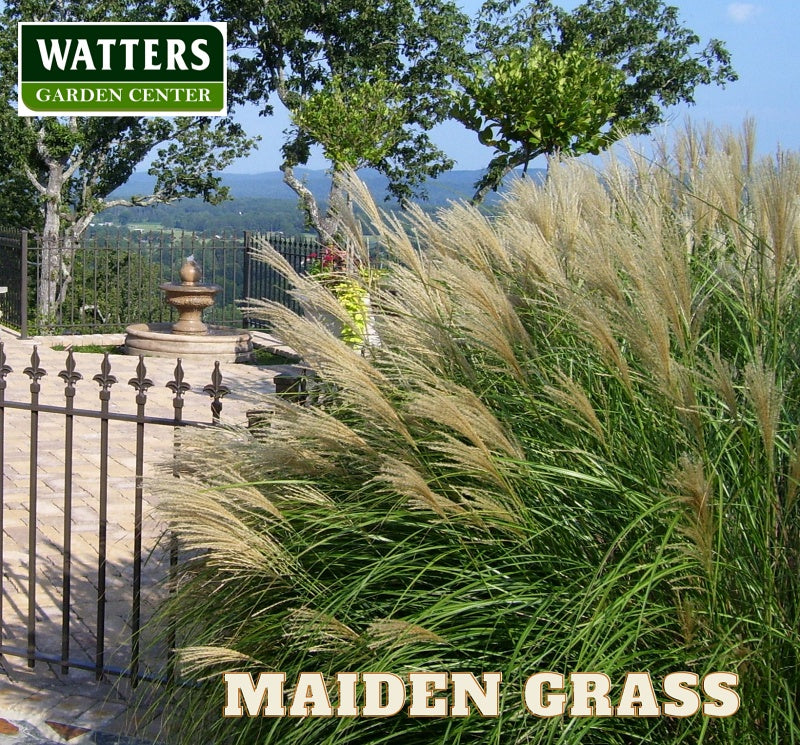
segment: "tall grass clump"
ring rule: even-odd
[[[252,311],[266,317],[325,384],[317,405],[304,407],[274,400],[271,421],[251,431],[224,431],[184,447],[183,475],[165,497],[165,509],[187,555],[169,611],[180,620],[180,673],[202,684],[179,691],[173,743],[604,743],[741,743],[787,745],[800,742],[800,516],[797,505],[800,474],[800,158],[792,152],[757,160],[749,125],[738,135],[689,128],[677,144],[648,158],[633,153],[611,158],[600,172],[574,161],[552,162],[546,184],[517,181],[496,220],[460,204],[431,217],[415,211],[411,230],[379,212],[357,181],[349,184],[393,261],[370,296],[378,342],[357,353],[314,320],[262,302]],[[284,671],[289,695],[300,671],[388,671],[498,671],[504,674],[500,716],[456,719],[221,718],[223,670]],[[661,678],[671,671],[738,673],[741,708],[730,718],[536,718],[525,711],[520,690],[529,674],[544,671],[604,671],[612,681],[612,704],[618,698],[625,671],[649,671],[661,702]],[[307,278],[292,276],[302,296],[341,315],[343,309]]]

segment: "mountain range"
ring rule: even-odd
[[[297,196],[283,181],[283,174],[277,171],[251,174],[222,173],[222,184],[230,188],[230,195],[234,200],[249,198],[286,200],[296,203]],[[424,202],[432,206],[442,206],[453,200],[468,200],[474,192],[474,185],[484,173],[479,170],[453,170],[441,174],[437,179],[427,181],[424,187],[428,197]],[[297,168],[294,173],[308,185],[315,197],[321,202],[327,199],[331,177],[327,171]],[[145,173],[134,173],[125,185],[119,188],[113,195],[124,197],[140,194],[150,194],[155,180]],[[358,173],[378,202],[386,195],[387,178],[373,170],[363,170]],[[538,179],[544,178],[545,169],[529,169],[529,176]],[[491,194],[489,201],[497,195]]]

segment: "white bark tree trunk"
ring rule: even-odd
[[[40,321],[45,324],[54,320],[57,310],[57,300],[62,277],[62,255],[63,251],[61,229],[62,190],[65,178],[64,171],[60,164],[50,162],[48,166],[48,176],[44,196],[44,223],[41,242],[40,262],[37,292],[37,311]]]
[[[95,211],[86,212],[76,219],[64,215],[63,188],[70,175],[60,162],[49,162],[47,182],[43,191],[44,203],[44,222],[41,240],[40,263],[37,290],[37,313],[40,322],[45,326],[58,319],[59,313],[72,278],[71,267],[75,251],[91,221],[95,215]]]

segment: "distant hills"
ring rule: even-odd
[[[296,195],[283,181],[283,174],[278,171],[253,174],[223,173],[223,184],[229,187],[233,199],[255,198],[296,201]],[[474,192],[474,185],[484,172],[479,170],[453,170],[440,175],[437,179],[428,181],[425,186],[428,196],[424,201],[434,206],[441,206],[452,200],[468,200]],[[331,178],[325,170],[298,169],[294,171],[309,187],[318,200],[326,201]],[[127,197],[136,194],[146,194],[152,191],[154,179],[143,173],[135,173],[125,185],[116,191],[116,195]],[[365,170],[358,173],[378,201],[382,200],[386,194],[387,178],[372,170]],[[541,169],[529,169],[529,177],[542,178],[545,171]]]
[[[123,229],[143,231],[160,230],[179,230],[195,232],[237,233],[243,230],[264,231],[279,231],[294,235],[309,231],[299,206],[297,195],[284,183],[282,173],[276,171],[253,174],[223,174],[223,185],[229,187],[231,199],[213,206],[198,199],[184,199],[170,204],[131,208],[113,208],[98,215],[93,226],[93,232]],[[426,184],[428,199],[419,201],[423,208],[434,209],[447,205],[451,201],[468,200],[474,192],[474,184],[482,175],[481,171],[459,170],[448,172]],[[296,169],[296,175],[305,181],[320,204],[325,204],[329,195],[330,177],[324,170]],[[155,179],[143,173],[136,173],[113,195],[123,197],[151,194]],[[387,179],[377,172],[366,170],[359,174],[379,204],[391,208],[399,206],[394,201],[385,202]],[[541,169],[530,169],[529,176],[541,180],[545,172]],[[485,203],[490,207],[499,197],[492,193]]]

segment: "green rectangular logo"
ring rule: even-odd
[[[18,32],[18,114],[24,116],[181,116],[194,115],[225,116],[227,112],[227,28],[225,23],[198,22],[176,23],[144,23],[20,22]]]

